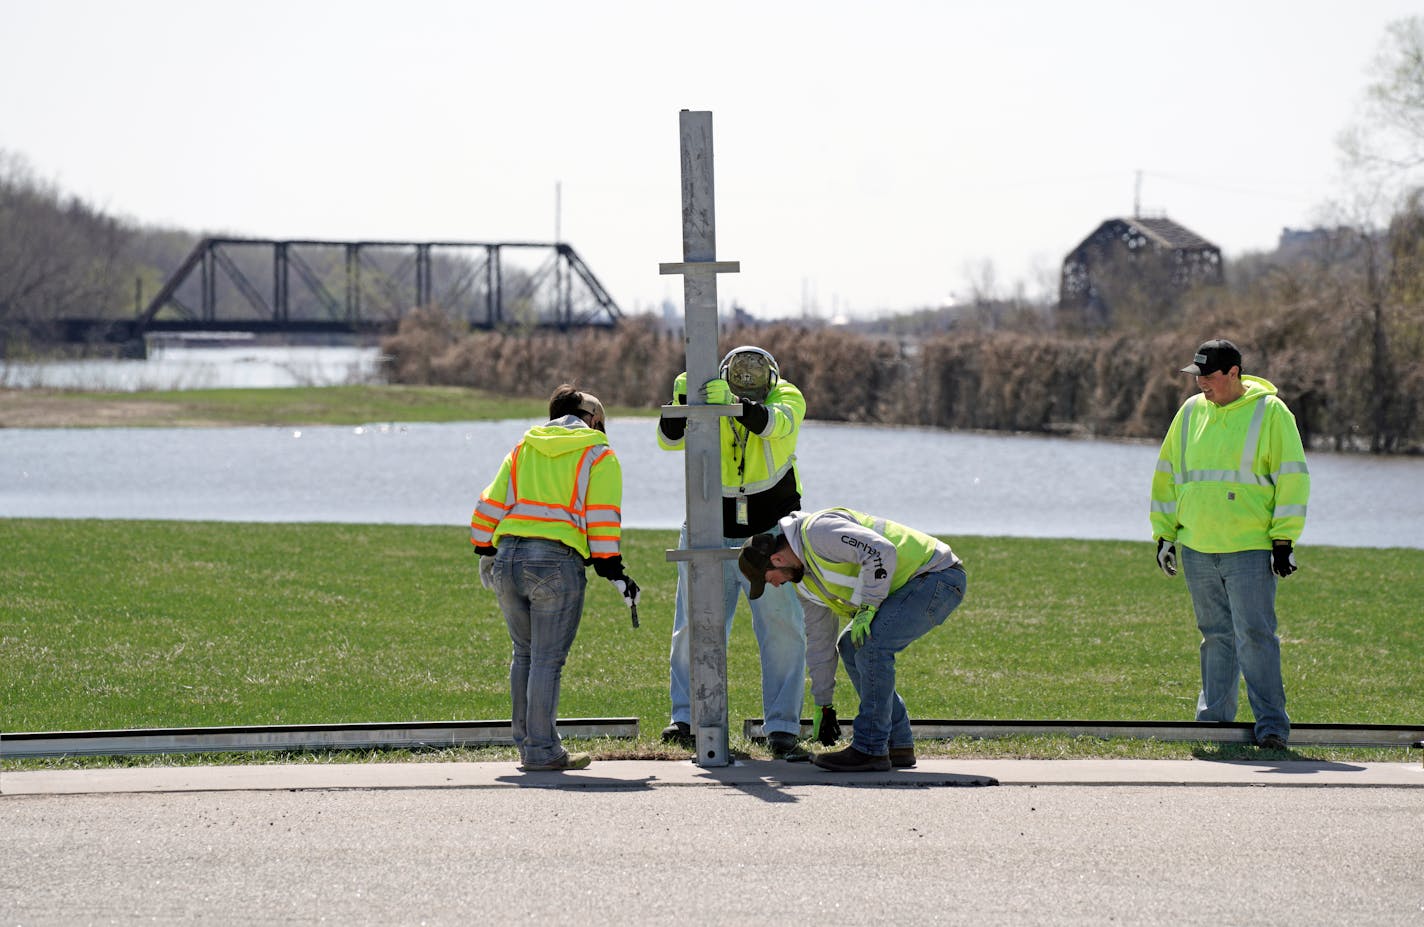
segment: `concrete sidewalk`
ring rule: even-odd
[[[7,772],[0,776],[0,796],[34,795],[319,790],[484,789],[552,788],[556,789],[629,790],[700,786],[730,787],[827,785],[924,788],[1004,785],[1039,786],[1267,786],[1389,788],[1424,787],[1424,766],[1418,763],[1350,763],[1314,761],[1106,760],[965,760],[933,758],[920,760],[916,768],[879,773],[831,773],[808,763],[747,759],[726,767],[702,769],[688,761],[595,761],[587,770],[522,773],[513,762],[264,765],[141,768]]]

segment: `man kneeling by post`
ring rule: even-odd
[[[912,728],[905,703],[895,688],[895,655],[945,621],[964,598],[966,579],[963,563],[947,544],[929,535],[897,523],[844,508],[830,508],[815,513],[795,512],[778,521],[779,534],[757,534],[744,543],[738,566],[750,582],[749,598],[758,598],[767,584],[795,583],[803,600],[824,607],[841,621],[848,621],[836,644],[849,677],[860,698],[851,745],[839,751],[818,753],[813,763],[831,771],[878,771],[915,766]],[[809,633],[813,609],[807,607],[808,645],[814,651],[817,635]]]

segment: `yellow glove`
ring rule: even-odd
[[[878,606],[863,605],[856,613],[851,624],[851,641],[858,648],[871,637],[871,624],[878,610]]]
[[[682,405],[686,404],[687,390],[687,376],[686,372],[681,372],[675,380],[672,399],[672,404],[678,405]]]
[[[701,391],[708,405],[722,405],[731,404],[736,401],[726,380],[721,378],[715,378],[703,384]]]

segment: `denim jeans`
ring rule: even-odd
[[[499,540],[492,579],[513,645],[510,673],[513,737],[523,763],[538,765],[556,762],[566,754],[555,726],[562,670],[580,623],[586,583],[583,561],[571,548],[552,540],[506,536]]]
[[[870,627],[870,636],[858,648],[853,644],[849,625],[840,635],[838,647],[849,677],[860,698],[859,711],[855,719],[852,746],[863,753],[878,756],[886,755],[890,747],[913,746],[913,734],[905,703],[895,688],[895,656],[913,642],[940,625],[961,602],[965,593],[967,577],[963,569],[956,567],[914,577],[882,602]]]
[[[1196,721],[1233,722],[1237,714],[1239,680],[1244,676],[1249,700],[1255,719],[1254,733],[1257,741],[1273,733],[1288,740],[1290,728],[1283,685],[1275,603],[1277,578],[1272,571],[1270,550],[1252,550],[1211,555],[1183,547],[1181,551],[1182,565],[1202,640],[1200,648],[1201,687],[1196,714]]]
[[[806,640],[802,607],[791,583],[778,587],[768,586],[757,600],[749,600],[754,630],[760,653],[764,729],[766,733],[785,732],[799,735],[805,684]],[[679,562],[670,656],[670,675],[671,719],[675,722],[691,723],[690,686],[690,639],[687,598],[688,570],[686,562]],[[738,599],[750,587],[734,559],[723,564],[726,636],[729,641]],[[746,539],[724,538],[723,543],[726,548],[741,548]],[[678,546],[687,547],[687,529],[684,525]]]

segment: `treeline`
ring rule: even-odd
[[[1273,381],[1294,411],[1305,438],[1312,446],[1383,452],[1417,451],[1423,447],[1424,378],[1418,329],[1384,365],[1394,383],[1381,416],[1371,386],[1374,362],[1361,338],[1369,335],[1360,319],[1328,320],[1321,305],[1301,304],[1262,319],[1222,311],[1170,332],[1084,334],[972,329],[914,340],[892,340],[831,328],[780,324],[724,332],[719,351],[750,342],[774,353],[785,376],[804,391],[810,418],[830,421],[1098,436],[1161,438],[1180,402],[1195,389],[1191,378],[1179,372],[1202,340],[1231,336],[1245,351],[1247,371]],[[435,311],[409,315],[398,334],[382,342],[390,377],[394,382],[460,385],[514,395],[543,396],[563,380],[585,385],[611,404],[653,408],[669,400],[673,378],[684,368],[684,341],[649,318],[634,319],[613,330],[460,333]]]
[[[1183,399],[1195,390],[1193,379],[1179,372],[1203,340],[1225,337],[1242,347],[1246,372],[1272,381],[1294,412],[1308,446],[1384,453],[1424,451],[1424,205],[1416,192],[1378,234],[1347,228],[1317,231],[1306,246],[1233,262],[1223,285],[1199,287],[1172,299],[1170,313],[1145,314],[1118,306],[1112,329],[1087,330],[1048,306],[983,301],[943,321],[939,333],[921,317],[912,335],[891,320],[880,330],[852,330],[818,324],[775,324],[722,332],[719,352],[749,342],[773,352],[785,376],[803,389],[811,418],[828,421],[1159,439]],[[453,384],[537,398],[566,379],[587,386],[609,403],[650,408],[668,401],[672,380],[684,366],[684,343],[652,318],[631,319],[615,330],[467,332],[433,309],[408,315],[398,334],[382,342],[394,382]]]
[[[0,148],[0,358],[52,353],[58,346],[57,320],[68,317],[107,318],[132,317],[143,294],[153,295],[191,249],[197,236],[177,230],[143,227],[108,214],[78,197],[64,194],[55,184],[39,180],[23,159]]]
[[[818,324],[775,324],[722,332],[719,352],[749,342],[773,352],[785,376],[805,392],[810,417],[821,420],[931,427],[1158,439],[1195,383],[1180,371],[1202,341],[1223,336],[1237,342],[1245,356],[1245,372],[1271,380],[1292,409],[1309,446],[1388,453],[1424,451],[1424,208],[1416,194],[1383,232],[1368,236],[1346,227],[1317,235],[1311,247],[1238,261],[1224,285],[1193,289],[1178,300],[1169,321],[1118,323],[1111,331],[1074,328],[1047,306],[1014,305],[1005,313],[974,306],[937,333],[855,331]],[[609,403],[650,408],[668,401],[672,380],[684,366],[684,341],[652,318],[631,319],[615,330],[466,332],[434,310],[409,315],[397,335],[383,341],[390,379],[397,382],[462,385],[509,394],[541,396],[565,379],[587,386]]]

